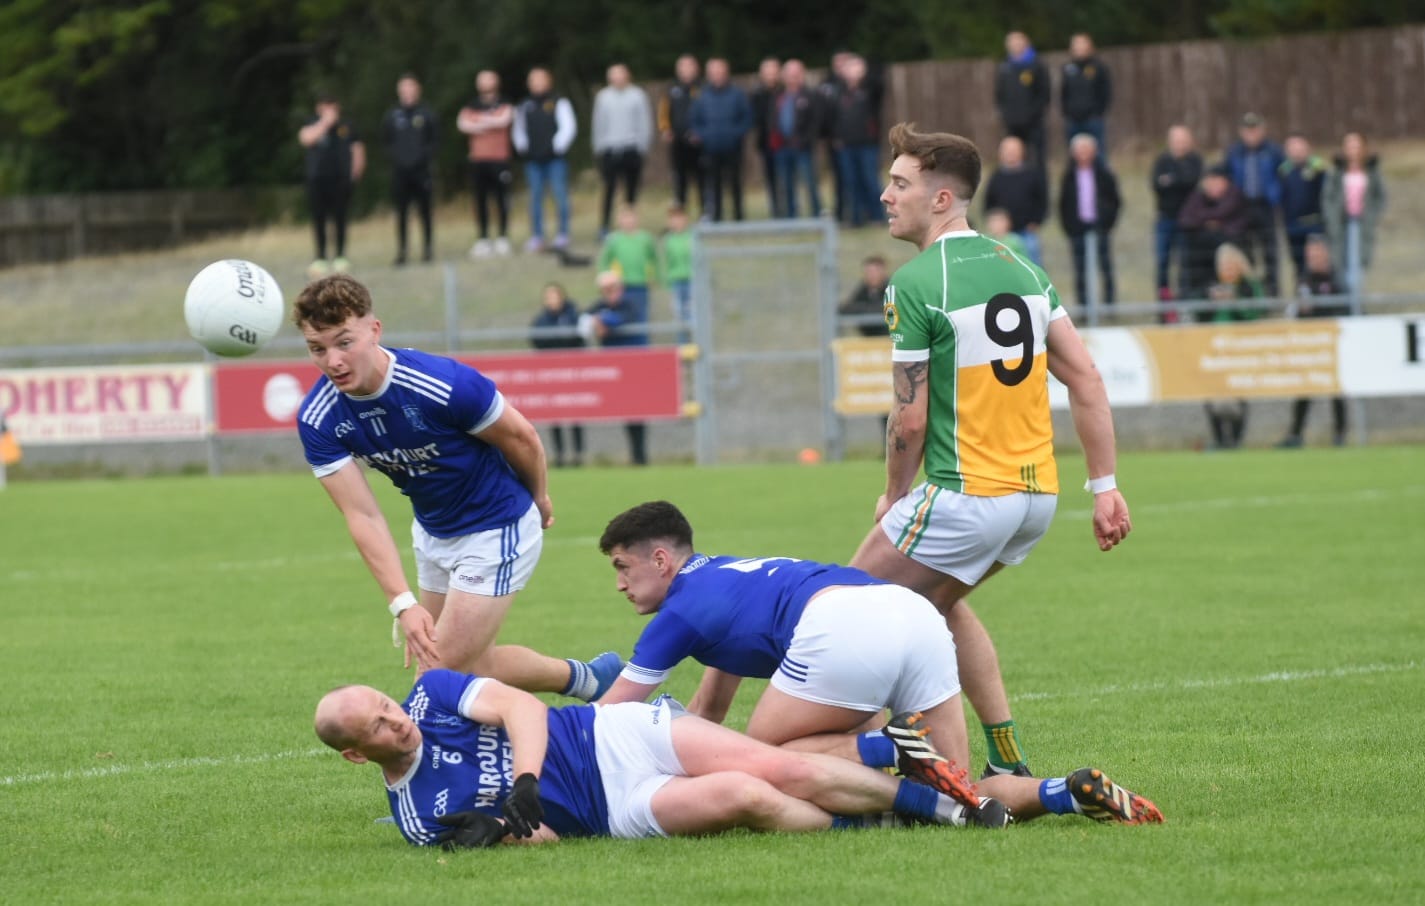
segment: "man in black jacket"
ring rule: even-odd
[[[1079,33],[1072,36],[1070,44],[1070,59],[1064,63],[1061,72],[1060,95],[1061,111],[1064,118],[1066,141],[1078,134],[1084,133],[1094,136],[1098,143],[1101,155],[1107,155],[1105,118],[1112,100],[1111,78],[1109,68],[1097,57],[1091,36],[1086,33]]]
[[[432,260],[432,226],[431,207],[432,181],[431,166],[437,140],[436,116],[421,100],[422,86],[413,74],[407,73],[401,76],[396,84],[398,104],[387,111],[382,124],[383,139],[392,164],[392,190],[397,220],[397,252],[394,264],[399,267],[407,261],[407,214],[411,202],[415,201],[422,229],[424,262]]]
[[[763,165],[763,178],[768,197],[770,218],[784,216],[781,212],[781,198],[778,189],[775,155],[770,143],[770,112],[781,89],[781,62],[775,57],[769,56],[761,61],[758,72],[758,86],[750,96],[757,149]]]
[[[1160,301],[1169,301],[1173,296],[1170,270],[1174,259],[1181,256],[1182,232],[1178,219],[1184,204],[1203,176],[1203,160],[1196,150],[1193,134],[1186,125],[1175,124],[1167,132],[1167,146],[1154,163],[1151,178],[1151,186],[1156,199],[1157,217],[1155,225],[1156,285]],[[1184,262],[1178,261],[1180,273]]]
[[[699,81],[700,65],[696,57],[685,53],[675,62],[675,79],[659,102],[656,115],[658,128],[664,142],[669,145],[673,196],[678,206],[687,208],[688,187],[692,185],[699,194],[700,210],[706,212],[707,205],[702,186],[702,176],[700,167],[701,151],[691,134],[691,108],[701,89]]]
[[[1121,202],[1116,178],[1099,155],[1097,142],[1091,135],[1079,134],[1070,141],[1070,160],[1064,174],[1060,194],[1060,215],[1063,228],[1070,238],[1075,268],[1077,301],[1082,306],[1090,303],[1086,285],[1089,263],[1087,259],[1088,235],[1093,234],[1096,239],[1098,263],[1102,279],[1098,301],[1110,306],[1116,297],[1111,252],[1111,233],[1119,214]]]
[[[880,149],[883,134],[880,123],[880,92],[868,78],[868,64],[862,57],[853,54],[843,66],[841,87],[832,112],[833,120],[832,127],[839,179],[844,197],[844,213],[853,227],[884,220],[885,212],[880,200],[882,186],[879,167]]]
[[[995,80],[995,103],[1007,134],[1020,138],[1033,153],[1032,163],[1041,170],[1045,168],[1044,119],[1050,100],[1049,74],[1023,31],[1009,32],[1005,39],[1007,58],[1000,64]]]
[[[783,216],[795,218],[798,212],[797,197],[797,182],[805,183],[808,199],[808,209],[811,216],[820,216],[822,209],[815,159],[815,146],[822,122],[816,96],[805,84],[805,66],[799,59],[789,59],[783,64],[781,73],[783,88],[769,106],[767,124],[769,144],[774,150],[777,173],[777,183],[783,197],[778,209]]]
[[[1024,143],[1017,137],[1007,136],[999,143],[997,168],[986,184],[984,211],[1001,208],[1009,215],[1011,231],[1021,240],[1031,260],[1042,267],[1042,247],[1039,231],[1047,212],[1048,201],[1047,182],[1041,169],[1024,164]]]

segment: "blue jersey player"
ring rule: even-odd
[[[749,718],[747,735],[774,745],[840,755],[873,766],[893,766],[970,805],[980,801],[960,765],[968,764],[969,748],[956,665],[955,647],[944,619],[928,600],[903,587],[888,584],[856,569],[782,557],[744,559],[697,554],[689,522],[673,504],[661,501],[638,505],[611,520],[599,542],[617,574],[617,586],[640,614],[653,614],[620,677],[601,701],[608,703],[646,700],[680,661],[691,657],[708,668],[689,710],[721,723],[743,676],[771,679]],[[1033,777],[998,775],[981,781],[984,790],[1023,819],[1046,812],[1081,812],[1065,778],[1041,781]],[[1108,820],[1139,821],[1151,805],[1111,783],[1096,769],[1085,768],[1078,787],[1090,786],[1089,797],[1121,804]],[[896,716],[884,730],[851,734],[888,707]]]
[[[336,275],[310,283],[295,300],[294,319],[322,376],[299,408],[298,426],[307,461],[344,517],[349,532],[406,637],[406,664],[414,657],[420,670],[439,666],[480,671],[528,690],[560,692],[587,700],[598,698],[622,664],[615,653],[601,655],[590,663],[552,658],[523,647],[493,645],[514,595],[525,585],[540,556],[543,531],[553,523],[544,451],[536,430],[499,392],[494,383],[473,368],[444,357],[381,346],[382,329],[366,287],[348,276]],[[412,528],[420,600],[411,593],[392,534],[359,463],[383,473],[410,499],[415,516]]]
[[[328,693],[317,706],[314,725],[319,738],[354,763],[373,762],[381,767],[393,816],[403,836],[412,844],[491,845],[512,836],[539,843],[575,836],[641,837],[706,834],[736,827],[764,830],[802,831],[895,824],[894,817],[917,823],[1003,827],[1009,820],[1003,807],[973,811],[932,789],[834,757],[778,749],[689,714],[666,696],[651,704],[583,705],[550,709],[532,695],[493,680],[437,668],[422,675],[403,704],[368,686],[346,686]]]

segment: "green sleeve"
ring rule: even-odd
[[[928,350],[931,342],[931,331],[925,302],[917,297],[913,287],[898,283],[893,277],[889,285],[886,303],[886,317],[895,350]]]
[[[610,233],[610,237],[606,237],[599,254],[596,265],[596,270],[601,273],[609,269],[614,257],[613,245],[615,241]]]

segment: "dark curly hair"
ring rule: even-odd
[[[691,551],[693,543],[693,530],[687,519],[676,506],[666,501],[654,501],[638,505],[614,517],[608,524],[599,541],[600,551],[608,556],[615,547],[629,548],[640,543],[651,541],[666,541],[679,550]]]

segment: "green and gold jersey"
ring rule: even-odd
[[[1067,315],[1044,271],[996,241],[972,231],[947,233],[896,272],[886,290],[884,309],[894,346],[895,362],[927,362],[928,421],[923,464],[928,481],[939,486],[977,496],[1001,496],[1015,492],[1058,493],[1047,380],[1047,334],[1050,321]]]

